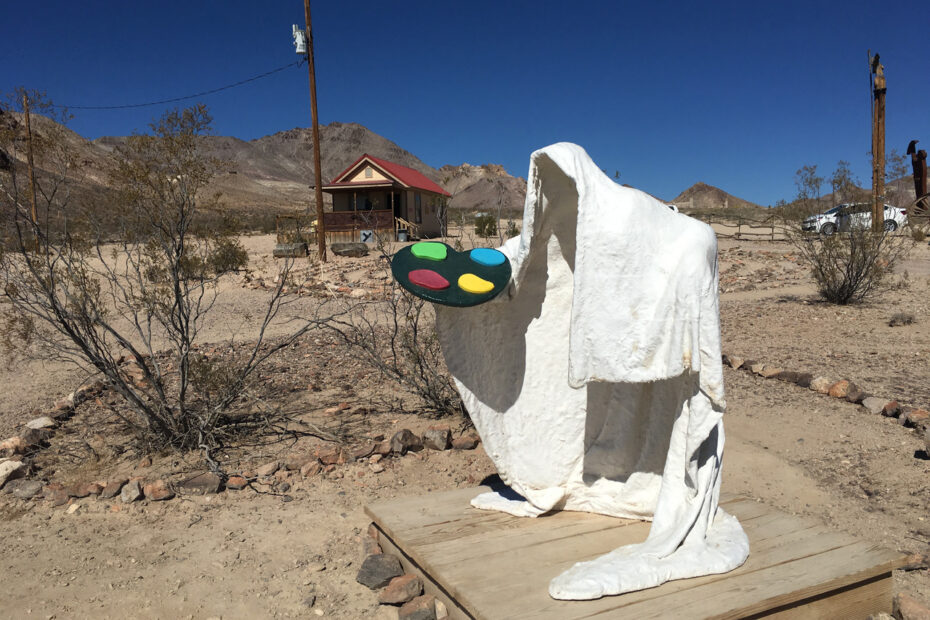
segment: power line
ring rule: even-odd
[[[237,87],[269,76],[300,64],[300,60],[288,64],[255,76],[230,84],[217,88],[193,94],[157,101],[142,103],[107,106],[84,106],[54,105],[58,108],[66,108],[70,110],[110,110],[139,108],[178,102],[213,94],[219,92]]]

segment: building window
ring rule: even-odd
[[[422,202],[421,195],[418,191],[415,195],[415,223],[422,223]]]
[[[364,178],[369,179],[373,177],[373,172],[371,167],[366,167],[364,173]]]

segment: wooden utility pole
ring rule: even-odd
[[[315,71],[310,5],[309,0],[304,0],[306,31],[307,56],[309,72],[309,84],[311,104],[312,135],[313,145],[315,185],[315,195],[317,218],[316,230],[320,262],[327,262],[323,206],[320,140],[317,109]]]
[[[873,96],[872,113],[872,150],[873,168],[872,191],[872,230],[877,233],[883,231],[884,221],[884,195],[885,159],[885,105],[886,83],[883,66],[879,63],[879,56],[876,52],[874,56],[869,55],[870,71],[872,78],[872,92]]]
[[[35,252],[39,253],[39,242],[35,177],[31,127],[28,95],[24,92],[22,96],[22,100],[24,112],[24,121],[26,132],[27,162],[30,198],[31,202],[31,215],[35,245]]]

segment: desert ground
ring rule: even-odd
[[[354,581],[362,559],[360,545],[369,522],[362,509],[370,501],[475,485],[495,470],[480,446],[473,450],[424,451],[381,460],[377,469],[369,460],[352,461],[307,477],[291,471],[272,484],[202,496],[182,494],[170,501],[125,503],[88,497],[57,506],[41,497],[25,500],[0,491],[0,615],[11,618],[247,618],[272,617],[393,618],[397,608],[378,605],[375,593]],[[919,431],[852,403],[788,383],[727,367],[726,455],[723,491],[743,495],[903,553],[930,552],[930,464]],[[720,303],[724,353],[773,366],[854,383],[875,396],[924,409],[930,407],[930,333],[926,327],[930,292],[930,247],[920,243],[895,273],[895,286],[868,304],[840,307],[820,302],[808,272],[787,242],[720,239]],[[229,471],[252,471],[264,464],[331,447],[335,437],[349,449],[405,428],[418,432],[436,422],[408,396],[348,355],[334,338],[312,332],[273,361],[261,374],[270,395],[320,432],[273,441],[260,437],[223,455]],[[108,411],[113,402],[105,395],[82,404],[36,458],[36,480],[64,485],[133,476],[177,482],[202,468],[195,455],[161,454],[147,459],[120,445],[120,428]],[[19,357],[0,370],[0,438],[7,437],[94,376],[76,368]],[[202,337],[205,346],[221,349],[228,338],[248,342],[267,291],[247,284],[261,278],[271,283],[276,269],[271,235],[242,238],[250,253],[251,276],[226,276],[214,314]],[[334,257],[323,267],[312,261],[296,265],[305,275],[326,282],[324,295],[377,299],[389,284],[379,257]],[[930,573],[926,570],[896,571],[894,587],[930,604]],[[313,311],[319,296],[296,297],[287,311],[296,317]],[[445,419],[455,436],[469,431],[463,419]],[[892,315],[912,314],[913,324],[889,326]],[[281,325],[270,336],[281,336],[294,326]]]

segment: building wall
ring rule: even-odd
[[[370,165],[366,165],[359,170],[356,174],[345,180],[349,182],[368,182],[384,180],[390,180],[382,174],[376,169]],[[370,176],[366,176],[366,171],[370,171]]]

